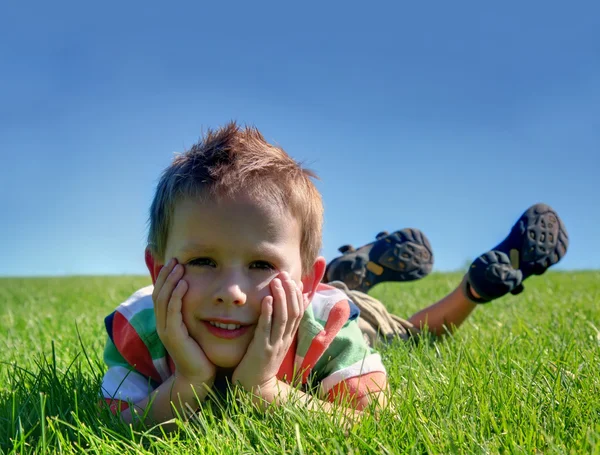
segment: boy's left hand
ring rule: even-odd
[[[308,303],[302,292],[302,282],[298,286],[286,272],[282,272],[270,282],[271,295],[265,297],[261,303],[261,314],[252,340],[244,356],[234,372],[232,378],[233,384],[239,384],[247,390],[262,396],[275,392],[277,385],[277,374],[286,355],[292,343]]]

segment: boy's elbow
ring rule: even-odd
[[[388,404],[388,395],[389,391],[387,389],[385,390],[374,391],[363,396],[357,400],[357,410],[364,410],[372,407],[376,412],[386,408]]]
[[[378,409],[382,409],[387,405],[388,401],[389,388],[385,374],[378,373],[349,379],[339,384],[330,391],[329,401],[336,401],[340,399],[346,402],[346,406],[350,407],[356,410],[361,411],[373,405]]]

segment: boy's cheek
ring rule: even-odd
[[[187,269],[181,279],[187,283],[187,290],[183,298],[184,302],[187,299],[200,298],[206,298],[210,288],[208,287],[209,283],[206,282],[193,274],[187,272]]]
[[[266,279],[258,284],[255,288],[255,291],[261,302],[264,297],[272,295],[271,286],[272,281],[280,274],[278,272],[272,274]]]
[[[259,308],[265,296],[272,296],[271,288],[270,284],[272,280],[269,280],[267,284],[259,287],[255,291],[253,296],[247,296],[249,301],[254,302]]]

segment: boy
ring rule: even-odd
[[[323,212],[321,197],[310,179],[316,176],[302,168],[281,149],[268,144],[257,130],[230,124],[216,131],[209,131],[200,142],[174,160],[161,176],[151,208],[146,263],[154,284],[136,292],[105,320],[108,336],[104,357],[109,368],[103,380],[103,395],[113,410],[130,423],[137,415],[146,413],[147,423],[165,422],[174,416],[173,407],[183,416],[188,408],[199,409],[211,389],[225,379],[251,393],[258,403],[281,403],[293,397],[311,406],[316,403],[305,392],[309,384],[318,385],[319,408],[328,410],[333,402],[343,399],[352,410],[360,411],[372,401],[384,405],[387,386],[386,372],[380,358],[370,345],[391,337],[407,338],[425,326],[437,335],[459,326],[477,304],[522,289],[521,282],[530,275],[542,273],[564,255],[568,241],[563,224],[548,206],[537,205],[525,213],[505,241],[476,260],[460,286],[448,296],[405,321],[387,313],[380,303],[361,292],[382,281],[416,279],[430,272],[433,259],[428,241],[418,230],[407,230],[379,235],[376,241],[357,250],[345,248],[345,254],[327,265],[320,255]],[[361,306],[363,318],[354,302]]]

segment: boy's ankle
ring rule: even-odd
[[[482,304],[487,303],[492,299],[487,299],[483,297],[478,293],[475,290],[471,285],[469,281],[468,272],[463,278],[461,283],[460,288],[465,298],[471,302],[477,304]]]

